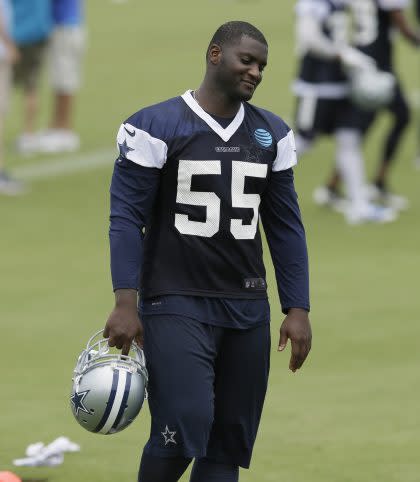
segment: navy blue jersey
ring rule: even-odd
[[[304,95],[308,93],[312,93],[324,98],[340,98],[346,96],[348,91],[347,84],[347,79],[343,71],[340,63],[338,59],[324,59],[308,51],[303,56],[300,63],[297,82],[295,82],[295,92],[299,95]],[[347,30],[347,14],[345,0],[298,0],[296,7],[296,16],[310,16],[318,22],[320,30],[324,36],[330,40],[335,44],[340,43],[344,43]]]
[[[305,237],[293,184],[292,166],[297,162],[292,131],[280,118],[264,110],[243,102],[234,120],[224,129],[209,114],[204,111],[188,92],[183,95],[141,110],[121,125],[117,138],[120,154],[115,166],[111,189],[111,263],[114,289],[139,287],[143,300],[170,294],[243,299],[267,298],[259,222],[260,214],[268,238],[278,281],[284,287],[279,291],[284,309],[294,306],[309,308],[307,259]]]
[[[390,12],[394,10],[398,10],[406,8],[409,4],[409,0],[353,0],[350,4],[353,15],[354,34],[352,43],[361,51],[374,59],[379,69],[387,71],[392,71],[392,24]]]

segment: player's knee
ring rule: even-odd
[[[401,110],[400,114],[397,117],[397,123],[400,127],[402,129],[406,128],[410,122],[411,118],[411,113],[408,107],[405,107],[407,108]]]
[[[336,138],[337,144],[341,147],[345,149],[355,149],[360,147],[361,143],[361,135],[359,131],[355,129],[339,129],[336,133]]]
[[[360,159],[362,156],[362,145],[361,134],[357,130],[349,129],[345,129],[337,131],[336,136],[336,157],[339,164],[343,162],[352,162],[355,158]]]
[[[411,119],[411,112],[409,107],[406,102],[399,102],[395,107],[393,112],[394,122],[395,127],[400,130],[404,129],[409,123]]]
[[[252,450],[255,440],[258,425],[258,421],[256,419],[253,423],[245,422],[232,414],[232,416],[218,417],[215,426],[215,432],[219,438],[223,441],[223,445],[230,451],[238,451],[240,446],[244,451]]]
[[[191,427],[201,428],[204,431],[209,431],[213,423],[214,415],[213,405],[209,403],[198,403],[192,400],[188,403],[184,403],[182,407],[179,408],[177,415],[186,424]]]

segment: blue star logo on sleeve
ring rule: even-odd
[[[168,443],[172,443],[176,444],[177,443],[174,438],[176,431],[170,431],[167,425],[166,424],[165,431],[163,432],[161,432],[165,440],[165,447]]]
[[[122,144],[118,143],[120,154],[121,156],[126,158],[128,153],[131,151],[134,151],[134,148],[129,147],[127,144],[126,138]]]
[[[81,411],[90,414],[89,410],[86,408],[83,402],[85,398],[89,392],[89,390],[85,390],[87,391],[80,392],[80,393],[76,391],[71,397],[71,402],[73,405],[75,412],[76,416],[78,416],[80,410]]]

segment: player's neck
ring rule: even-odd
[[[221,117],[231,118],[235,116],[240,108],[241,102],[238,100],[233,101],[226,96],[226,94],[217,89],[210,88],[202,84],[200,87],[193,92],[193,97],[203,110],[204,110],[210,114]]]

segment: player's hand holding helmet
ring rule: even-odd
[[[147,382],[148,378],[143,351],[133,342],[128,355],[123,355],[108,346],[108,339],[103,338],[103,329],[90,338],[85,349],[80,354],[74,371],[71,398],[71,408],[74,416],[79,424],[87,430],[95,433],[112,434],[121,431],[131,423],[139,413],[147,394]]]

